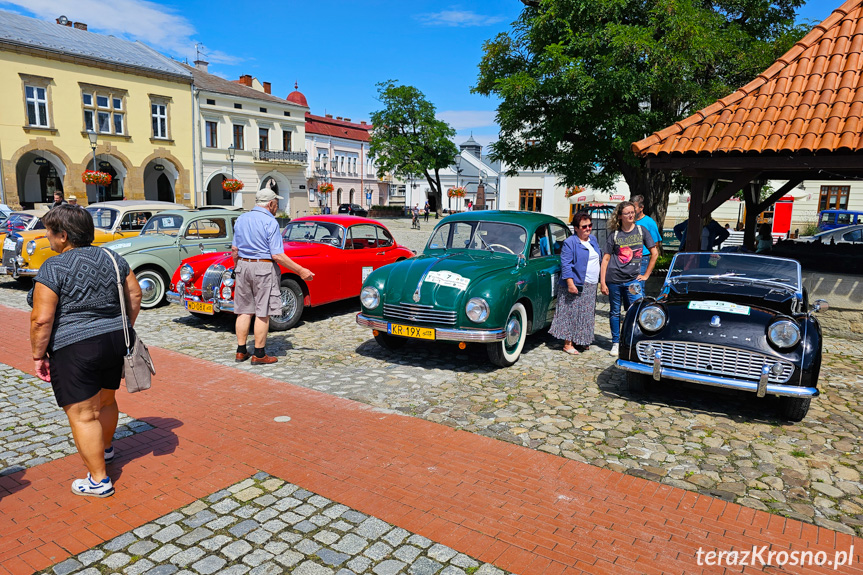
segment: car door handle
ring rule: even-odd
[[[387,253],[384,251],[380,251],[382,252],[377,252],[376,255],[379,256],[384,255]]]

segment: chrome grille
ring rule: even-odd
[[[3,250],[2,255],[2,265],[8,267],[12,268],[12,263],[16,256],[15,250]]]
[[[212,300],[215,296],[220,285],[222,276],[226,269],[225,267],[220,264],[209,266],[202,279],[202,294],[201,296],[203,300]]]
[[[384,304],[384,316],[395,319],[419,323],[431,323],[447,325],[455,325],[457,317],[457,312],[453,311],[438,310],[432,306],[424,305],[400,303],[401,304]]]
[[[766,363],[769,367],[778,362],[774,357],[733,348],[701,343],[658,341],[642,341],[637,344],[638,360],[644,363],[653,364],[653,357],[647,353],[648,345],[662,352],[661,362],[662,366],[676,368],[694,372],[758,381],[761,375],[762,366]],[[791,363],[779,362],[783,369],[780,375],[769,374],[768,379],[769,383],[786,383],[791,377],[795,368]]]

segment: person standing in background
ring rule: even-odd
[[[640,194],[632,197],[631,201],[635,207],[636,213],[635,224],[644,227],[654,242],[657,247],[662,243],[662,236],[655,220],[644,213],[645,207],[644,197]],[[645,276],[650,259],[642,257],[641,262],[640,275]],[[650,252],[647,245],[642,245],[642,254]],[[641,281],[642,292],[645,286],[645,281]]]

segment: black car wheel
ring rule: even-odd
[[[523,304],[516,302],[511,309],[504,324],[505,338],[499,342],[487,344],[487,350],[490,361],[494,364],[501,367],[510,367],[518,361],[527,336],[527,313]]]
[[[280,288],[280,295],[282,303],[282,314],[270,316],[270,331],[282,331],[290,329],[298,323],[304,310],[304,299],[302,290],[296,280],[290,278],[286,278],[281,281]]]
[[[811,398],[780,397],[780,411],[783,418],[793,422],[799,422],[803,420],[807,414],[811,403]]]
[[[407,342],[407,339],[390,335],[386,333],[378,332],[374,337],[377,343],[382,347],[390,351],[397,351],[403,348]]]

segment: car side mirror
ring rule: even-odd
[[[638,295],[642,293],[642,289],[640,284],[638,283],[631,283],[628,288],[628,292],[632,295]]]
[[[817,313],[817,312],[826,311],[829,309],[829,303],[823,299],[819,299],[814,302],[812,306],[812,310]]]

